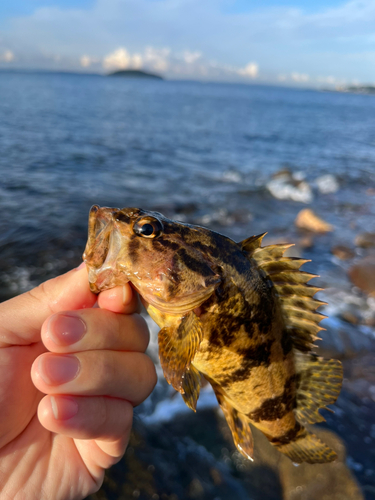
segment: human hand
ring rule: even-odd
[[[151,392],[156,382],[156,373],[151,360],[144,353],[149,339],[147,325],[137,313],[137,296],[129,285],[104,292],[97,297],[89,291],[86,268],[79,268],[43,284],[27,293],[0,304],[0,500],[62,500],[81,499],[98,490],[102,483],[105,469],[117,462],[124,454],[131,430],[133,407],[143,401]],[[98,298],[99,308],[92,308]]]

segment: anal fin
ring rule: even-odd
[[[313,354],[305,354],[295,351],[295,356],[296,370],[298,379],[297,392],[297,406],[295,410],[295,416],[301,424],[322,422],[326,420],[319,414],[319,408],[323,408],[335,402],[339,394],[341,387],[343,375],[343,371],[340,361],[332,359],[330,360],[325,360]]]
[[[199,371],[191,364],[183,376],[182,388],[183,390],[182,396],[187,406],[194,411],[196,410],[197,401],[199,397],[201,382],[201,376]]]
[[[159,352],[159,356],[164,375],[166,379],[178,392],[183,393],[183,376],[188,369],[203,338],[203,333],[200,318],[192,311],[181,318],[181,320],[174,325],[165,327],[161,329],[158,336]]]
[[[253,460],[253,438],[249,418],[245,415],[238,412],[220,392],[214,389],[219,404],[223,412],[233,437],[234,442],[239,452],[247,459]]]

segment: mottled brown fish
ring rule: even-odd
[[[211,383],[231,431],[238,450],[250,460],[254,454],[251,424],[261,430],[272,444],[294,462],[323,463],[336,459],[336,453],[305,429],[303,425],[324,421],[318,410],[336,401],[342,383],[342,369],[339,361],[322,359],[311,352],[316,335],[321,329],[318,324],[324,316],[314,311],[323,303],[312,297],[320,289],[306,284],[314,275],[298,270],[307,260],[282,257],[289,245],[260,246],[264,235],[253,236],[239,243],[208,229],[170,220],[159,213],[133,208],[100,208],[94,205],[90,212],[88,241],[84,256],[88,269],[91,290],[96,293],[130,281],[144,299],[149,314],[161,328],[158,336],[160,361],[167,381],[180,393],[189,407],[195,410],[199,394],[202,375]]]

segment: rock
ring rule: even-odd
[[[295,224],[298,228],[310,231],[319,233],[323,233],[333,231],[333,226],[329,224],[322,219],[317,216],[311,209],[302,209],[298,214],[295,221]]]
[[[317,186],[319,191],[324,194],[333,193],[337,192],[339,188],[339,184],[337,180],[333,175],[329,174],[316,178],[315,182]]]
[[[368,294],[375,294],[375,255],[368,255],[350,268],[348,272],[349,277],[352,283],[363,291]]]
[[[356,237],[355,242],[356,246],[360,247],[365,248],[375,247],[375,233],[369,232],[364,232]]]
[[[348,310],[341,312],[341,318],[345,321],[350,323],[356,325],[360,323],[360,319],[356,313],[352,311]]]
[[[266,187],[275,198],[283,200],[291,200],[304,203],[311,203],[313,196],[311,188],[307,182],[299,178],[298,174],[291,174],[291,172],[285,169],[277,173],[273,176],[272,180],[267,183]]]
[[[353,258],[355,255],[355,251],[350,248],[344,245],[336,245],[331,248],[331,253],[341,260],[347,260]]]
[[[221,412],[216,409],[209,409],[183,414],[164,424],[145,426],[141,420],[135,420],[135,429],[132,434],[127,452],[122,460],[107,471],[104,483],[99,492],[90,496],[90,500],[120,499],[129,500],[136,497],[142,500],[241,500],[295,500],[300,499],[313,500],[326,498],[332,500],[364,500],[351,472],[345,464],[345,448],[340,438],[334,432],[315,426],[314,432],[338,452],[338,460],[329,464],[301,464],[298,468],[286,457],[273,448],[261,432],[254,428],[255,455],[253,463],[246,459],[236,451],[229,429]],[[337,425],[337,417],[332,426]]]
[[[303,237],[299,238],[297,245],[303,249],[308,249],[313,248],[314,244],[314,240],[311,234],[305,234]]]

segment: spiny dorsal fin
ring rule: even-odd
[[[239,243],[243,251],[250,252],[248,253],[253,253],[256,249],[260,247],[262,240],[267,233],[266,232],[259,235],[252,236],[246,239]]]
[[[337,359],[325,360],[313,354],[303,354],[296,351],[295,353],[296,373],[298,378],[297,391],[297,406],[295,410],[295,414],[298,421],[303,424],[311,424],[326,421],[320,414],[318,410],[334,403],[339,395],[341,387],[343,375],[342,365]]]
[[[317,333],[322,329],[318,324],[325,316],[315,312],[318,307],[324,303],[312,298],[321,288],[309,285],[308,281],[318,276],[307,272],[300,271],[300,267],[310,260],[293,257],[283,257],[284,252],[293,245],[289,244],[278,244],[261,247],[262,240],[266,233],[251,237],[239,243],[243,252],[247,253],[250,259],[254,259],[258,265],[272,282],[275,290],[280,300],[286,327],[290,334],[295,348],[303,352],[310,351],[314,346],[314,341],[318,338]]]

